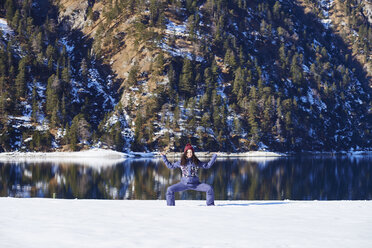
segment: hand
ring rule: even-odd
[[[162,156],[166,155],[166,153],[164,152],[160,152],[161,157]]]

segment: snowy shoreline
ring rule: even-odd
[[[32,198],[0,198],[0,218],[2,222],[0,226],[0,242],[3,247],[12,248],[20,247],[39,248],[54,247],[58,248],[87,247],[229,247],[299,247],[303,248],[312,247],[345,247],[372,248],[372,237],[369,232],[372,228],[372,201],[216,201],[216,207],[206,207],[204,200],[176,200],[176,207],[165,207],[165,200],[71,200]]]
[[[125,153],[107,149],[94,148],[92,149],[75,152],[6,152],[0,153],[0,162],[62,162],[104,165],[113,165],[129,159],[144,158],[154,158],[156,159],[160,157],[160,153],[156,152],[135,152]],[[258,160],[273,159],[295,155],[295,154],[271,152],[269,151],[252,151],[248,152],[236,153],[218,152],[195,152],[196,155],[201,158],[209,158],[215,153],[217,154],[219,159],[226,159],[233,158]],[[301,155],[312,156],[333,156],[337,155],[356,156],[372,156],[372,151],[354,151],[352,152],[341,152],[337,153],[323,152],[307,152],[301,153]],[[181,156],[181,152],[168,152],[166,154],[169,159],[177,159]]]
[[[69,163],[74,163],[86,165],[97,166],[107,166],[114,165],[121,162],[125,160],[127,156],[125,153],[117,152],[112,150],[96,149],[90,149],[90,150],[75,152],[8,152],[0,153],[0,162],[27,162],[31,163],[33,162],[37,163],[42,162]]]
[[[44,161],[48,160],[65,162],[72,161],[70,162],[79,161],[88,161],[90,160],[95,161],[99,160],[106,161],[115,161],[113,160],[122,161],[131,158],[159,158],[161,153],[155,152],[133,152],[127,153],[119,152],[112,150],[95,148],[93,149],[75,152],[6,152],[0,153],[0,161],[24,161],[31,161],[29,160],[36,161],[40,160]],[[283,154],[271,152],[255,151],[250,152],[238,153],[231,153],[217,152],[219,158],[227,158],[231,157],[233,158],[237,157],[241,158],[246,157],[255,157],[259,158],[270,157],[276,157],[287,156]],[[196,155],[201,158],[210,157],[215,153],[213,152],[196,152]],[[175,157],[180,158],[181,153],[170,152],[166,154],[169,158]]]
[[[63,157],[67,156],[72,157],[95,157],[118,158],[151,157],[155,157],[160,156],[160,152],[131,152],[127,153],[115,151],[114,150],[97,148],[92,148],[92,149],[80,151],[72,152],[63,152],[59,151],[53,152],[21,152],[17,151],[7,152],[0,152],[0,158],[9,157]],[[277,157],[297,155],[372,155],[372,151],[366,150],[362,151],[350,151],[328,152],[306,151],[298,153],[286,153],[266,151],[253,151],[233,153],[232,152],[194,152],[199,157],[206,157],[211,156],[215,153],[220,157]],[[182,152],[167,152],[166,155],[169,156],[180,156]]]
[[[99,149],[95,148],[90,150],[75,152],[10,152],[0,153],[0,162],[32,163],[40,163],[44,162],[55,163],[71,163],[84,165],[93,167],[112,166],[123,162],[128,159],[160,159],[160,154],[156,152],[152,153],[144,153],[138,152],[124,153],[111,150]],[[238,158],[242,159],[261,160],[271,160],[283,156],[279,154],[267,152],[253,152],[234,154],[222,153],[218,153],[218,159]],[[203,152],[197,152],[196,154],[199,158],[204,159],[210,158],[213,153]],[[178,159],[182,153],[167,153],[167,157],[171,160]]]
[[[87,162],[92,161],[109,161],[111,164],[114,160],[119,162],[131,158],[156,158],[160,157],[160,152],[135,152],[125,153],[107,149],[94,148],[92,149],[75,152],[17,152],[19,151],[11,152],[4,152],[0,153],[0,162],[13,161],[49,161],[72,162],[79,162],[83,161]],[[211,157],[214,153],[218,154],[218,158],[261,158],[259,159],[268,158],[284,157],[296,155],[317,156],[336,156],[334,155],[368,156],[372,156],[372,151],[344,151],[335,153],[329,152],[305,152],[297,154],[272,152],[268,151],[251,151],[247,152],[235,153],[221,152],[195,152],[196,156],[203,158]],[[179,152],[169,152],[165,154],[170,158],[179,158],[182,154]]]

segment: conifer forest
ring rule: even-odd
[[[372,2],[365,0],[183,0],[0,0],[0,151],[75,151],[96,147],[123,151],[181,151],[186,143],[193,143],[199,151],[241,152],[253,150],[265,150],[285,152],[322,151],[342,151],[370,149],[372,144]]]

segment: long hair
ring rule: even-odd
[[[184,166],[186,165],[187,161],[187,155],[186,157],[187,151],[185,151],[181,156],[181,165]],[[191,158],[192,161],[195,165],[199,165],[200,161],[196,156],[194,152],[193,153],[193,154]]]

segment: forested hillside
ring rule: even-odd
[[[372,54],[371,4],[367,1],[348,0],[340,1],[209,0],[107,0],[103,1],[43,0],[25,1],[1,0],[0,69],[0,149],[5,151],[78,150],[94,146],[126,151],[180,150],[186,142],[192,142],[199,150],[239,152],[250,150],[297,151],[333,151],[371,148],[372,104],[371,98]]]

